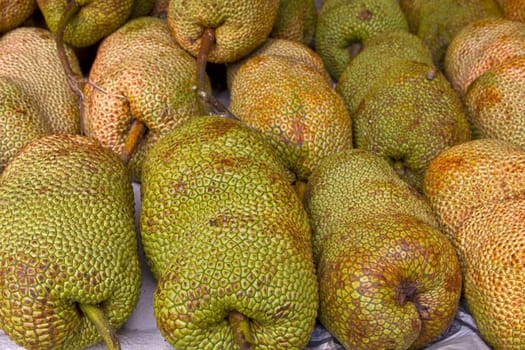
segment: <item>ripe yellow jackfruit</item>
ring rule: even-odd
[[[35,0],[23,0],[19,1],[5,0],[0,0],[0,34],[4,33],[19,26],[33,13],[37,6]]]
[[[231,84],[229,110],[240,119],[265,134],[277,148],[287,167],[296,174],[299,180],[306,180],[313,169],[323,157],[352,146],[352,133],[351,120],[342,99],[335,91],[331,83],[327,81],[326,71],[317,65],[295,57],[300,57],[295,50],[286,51],[286,45],[281,45],[281,50],[266,51],[259,55],[252,56],[240,65]],[[306,55],[315,55],[305,44],[293,43],[302,45]],[[274,45],[280,45],[278,40],[273,40]]]
[[[445,73],[452,86],[458,93],[461,97],[465,95],[471,83],[478,77],[493,66],[513,57],[525,56],[525,23],[517,22],[499,18],[493,18],[476,21],[463,28],[451,41],[445,57]]]
[[[134,180],[140,181],[142,161],[144,156],[155,142],[164,134],[194,116],[202,114],[202,107],[192,87],[196,84],[197,61],[179,46],[172,36],[165,21],[155,17],[142,17],[130,21],[109,36],[101,43],[89,75],[90,83],[84,86],[84,118],[86,135],[96,138],[106,147],[120,154],[126,141],[131,123],[137,119],[145,124],[147,131],[130,161],[129,166]]]
[[[525,113],[525,55],[508,59],[486,71],[471,84],[464,99],[469,119],[476,137],[486,137],[504,140],[520,147],[525,150],[525,123],[524,119]]]
[[[73,93],[68,84],[56,50],[55,40],[49,31],[41,28],[29,27],[16,28],[5,34],[0,39],[0,93],[1,97],[0,110],[0,172],[18,150],[26,143],[40,136],[57,133],[78,133],[80,128],[79,115],[79,101],[77,95]],[[74,52],[70,48],[66,48],[66,54],[69,58],[73,71],[80,74],[80,67]]]

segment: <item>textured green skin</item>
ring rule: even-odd
[[[134,0],[75,0],[77,4],[81,6],[78,12],[67,25],[64,32],[64,42],[76,47],[86,47],[94,44],[114,31],[126,22],[132,12],[134,4]],[[46,24],[53,33],[57,32],[59,23],[67,4],[67,0],[37,0],[37,4],[44,16]]]
[[[444,76],[433,65],[426,63],[428,56],[417,59],[406,59],[420,51],[421,47],[415,50],[411,46],[406,49],[415,53],[391,53],[387,50],[375,49],[369,46],[362,51],[362,55],[356,63],[349,65],[342,84],[337,87],[349,107],[352,119],[354,148],[364,148],[389,160],[399,173],[402,178],[417,189],[421,190],[425,170],[431,160],[446,148],[471,139],[471,130],[461,101]],[[352,94],[350,88],[365,88],[365,91]]]
[[[429,50],[417,36],[406,31],[393,31],[370,36],[364,43],[364,49],[347,66],[337,82],[336,91],[343,97],[346,106],[350,114],[353,115],[362,101],[368,94],[381,86],[385,76],[395,74],[401,62],[407,60],[425,63],[431,65],[433,64],[431,55]]]
[[[135,18],[143,16],[148,16],[152,11],[154,7],[157,0],[134,0],[134,3],[132,12],[130,18]]]
[[[134,221],[133,194],[129,177],[123,164],[118,157],[90,139],[76,135],[61,134],[43,137],[27,145],[3,172],[0,178],[0,275],[6,276],[0,280],[0,328],[16,343],[28,349],[79,349],[100,341],[101,337],[90,320],[80,315],[77,303],[100,305],[113,327],[120,327],[131,313],[138,299],[141,278]]]
[[[170,28],[174,36],[181,46],[193,55],[197,57],[201,44],[201,35],[206,28],[215,29],[215,45],[209,52],[208,61],[216,63],[225,63],[237,61],[248,54],[262,44],[269,36],[276,18],[279,6],[279,0],[170,0],[168,9],[167,20]]]
[[[302,349],[308,341],[315,323],[318,301],[317,282],[313,264],[308,219],[297,196],[287,180],[286,170],[272,149],[260,134],[240,123],[224,118],[211,116],[194,118],[161,139],[146,157],[143,170],[141,226],[142,241],[148,263],[155,277],[159,280],[154,302],[154,309],[159,329],[168,342],[178,349],[236,349],[231,328],[225,318],[234,309],[249,317],[254,341],[255,349]]]
[[[0,37],[0,102],[0,166],[0,172],[17,151],[27,142],[39,136],[55,133],[79,133],[79,120],[78,97],[70,88],[56,52],[56,43],[51,33],[47,30],[39,28],[28,28],[24,27],[14,29]],[[69,58],[73,71],[80,74],[80,69],[77,58],[72,50],[67,47],[66,52]]]
[[[36,0],[19,0],[15,1],[11,0],[0,0],[0,34],[6,32],[19,26],[33,13],[36,8]]]
[[[386,349],[406,350],[422,348],[446,330],[455,316],[461,295],[462,277],[456,252],[446,237],[436,228],[416,219],[412,215],[387,214],[381,213],[366,220],[341,227],[326,243],[318,267],[320,298],[319,320],[347,349],[365,350]],[[397,290],[406,286],[415,286],[415,296],[402,303],[397,301]],[[415,302],[428,311],[428,320],[421,318]]]
[[[143,122],[148,130],[144,138],[139,144],[129,163],[129,167],[134,181],[140,181],[143,158],[148,151],[162,135],[178,126],[192,117],[203,113],[203,108],[191,86],[196,85],[197,66],[195,59],[181,48],[172,36],[164,20],[151,17],[143,17],[130,21],[106,38],[100,45],[89,75],[90,81],[105,91],[98,89],[91,84],[84,85],[84,123],[86,135],[96,138],[106,147],[120,154],[127,138],[132,120],[137,119]]]
[[[407,18],[411,32],[417,34],[429,48],[432,54],[435,65],[443,70],[445,55],[449,44],[456,34],[464,27],[468,24],[480,19],[494,17],[502,17],[502,12],[499,6],[495,0],[442,0],[438,1],[434,0],[400,0],[400,5]]]
[[[318,258],[323,249],[324,242],[328,240],[329,236],[341,226],[347,226],[356,221],[362,221],[369,217],[385,213],[409,214],[434,227],[438,227],[436,219],[426,199],[401,179],[384,159],[363,149],[351,149],[325,158],[310,176],[305,194],[305,205],[313,232],[313,241],[314,257]]]
[[[242,64],[235,74],[230,91],[230,111],[240,119],[265,134],[278,150],[286,165],[301,180],[306,180],[312,171],[323,157],[352,147],[352,122],[342,99],[335,91],[332,85],[326,83],[326,74],[310,64],[302,64],[295,54],[288,56],[284,49],[281,54],[265,54],[253,57]]]
[[[37,138],[51,133],[50,129],[39,115],[39,111],[34,102],[24,94],[14,81],[6,77],[0,77],[0,110],[0,173],[23,145]]]
[[[297,41],[301,42],[307,45],[312,45],[315,34],[315,30],[317,22],[317,10],[315,0],[281,0],[278,13],[270,36],[274,38],[279,38]]]
[[[408,31],[408,24],[396,0],[328,0],[323,2],[323,6],[319,12],[315,38],[316,42],[316,50],[323,60],[327,69],[335,80],[337,81],[352,58],[348,49],[349,45],[356,42],[362,42],[372,35],[385,31]]]
[[[455,315],[461,291],[461,276],[457,256],[450,242],[438,231],[435,217],[427,201],[400,179],[385,160],[362,149],[353,149],[325,158],[309,179],[305,195],[305,206],[310,219],[313,235],[313,244],[320,288],[320,301],[319,318],[325,327],[348,349],[397,349],[420,348],[444,331]],[[409,286],[416,286],[414,300],[408,298],[405,304],[397,302],[397,289]],[[430,320],[421,320],[413,301],[429,309]]]

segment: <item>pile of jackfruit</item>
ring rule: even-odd
[[[173,349],[313,349],[312,332],[326,328],[338,349],[424,349],[447,335],[461,304],[467,306],[481,338],[493,349],[525,349],[525,2],[518,0],[111,0],[0,0],[0,330],[15,344],[26,349],[83,349],[102,342],[110,350],[121,349],[119,331],[137,307],[145,272],[155,277],[153,309],[157,330]],[[133,186],[140,187],[140,201],[134,195]]]

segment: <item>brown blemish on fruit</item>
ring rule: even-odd
[[[493,87],[488,86],[479,92],[479,96],[476,100],[475,109],[476,115],[479,115],[482,111],[490,109],[502,101],[502,96],[500,92]]]

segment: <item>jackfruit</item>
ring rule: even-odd
[[[503,10],[505,18],[515,21],[525,22],[525,3],[521,0],[497,0]]]
[[[106,147],[119,154],[122,152],[132,123],[135,119],[145,124],[147,131],[129,162],[129,168],[135,181],[140,181],[142,162],[144,156],[156,141],[168,131],[178,126],[193,116],[202,114],[202,107],[192,87],[196,82],[196,71],[197,67],[195,59],[181,48],[173,38],[165,21],[154,17],[141,17],[128,22],[101,42],[89,74],[90,83],[84,86],[84,125],[86,135],[97,139]]]
[[[315,45],[316,51],[323,60],[327,69],[334,79],[338,80],[346,67],[362,46],[363,41],[373,35],[381,32],[396,31],[408,31],[408,24],[396,0],[325,0],[318,15],[315,38]]]
[[[278,13],[274,25],[270,34],[271,38],[277,38],[298,41],[306,45],[313,45],[313,43],[317,21],[317,9],[315,0],[280,0]]]
[[[133,10],[134,0],[83,0],[81,1],[74,1],[77,12],[68,22],[65,28],[63,39],[65,43],[75,47],[86,47],[95,44],[124,24],[128,20]],[[66,0],[36,0],[39,8],[44,16],[47,25],[51,32],[55,33],[59,30],[59,25],[64,13],[69,5],[70,1]]]
[[[16,28],[5,34],[0,39],[0,93],[1,97],[0,110],[0,172],[17,151],[26,143],[43,135],[59,133],[79,133],[80,126],[79,115],[79,98],[70,90],[57,53],[54,38],[48,30],[34,27],[22,27]],[[79,63],[72,49],[67,48],[66,53],[71,63],[73,71],[80,73]]]
[[[287,168],[293,172],[300,181],[307,180],[312,170],[323,157],[352,146],[352,129],[351,120],[342,99],[335,91],[331,82],[327,81],[326,71],[311,61],[297,58],[297,46],[289,51],[283,39],[276,39],[271,43],[281,48],[264,52],[260,55],[254,55],[242,63],[236,72],[230,88],[230,101],[229,110],[238,118],[267,136],[286,163]],[[307,56],[317,56],[307,46],[301,44]]]
[[[129,176],[123,164],[116,155],[100,146],[95,141],[79,135],[61,134],[42,137],[26,145],[9,164],[0,177],[0,311],[0,327],[13,341],[27,349],[80,349],[100,341],[102,337],[97,329],[101,326],[108,335],[116,335],[110,330],[120,327],[131,313],[138,299],[141,280],[134,216],[133,193]],[[104,337],[111,349],[115,342]]]
[[[464,291],[465,299],[479,331],[483,338],[492,349],[522,349],[525,336],[525,311],[523,305],[525,305],[525,269],[523,264],[525,249],[525,197],[514,199],[490,202],[475,209],[457,232],[457,239],[460,254],[464,263]]]
[[[205,29],[213,29],[215,38],[215,43],[209,53],[207,58],[209,62],[218,63],[234,62],[245,56],[262,44],[269,37],[276,19],[279,7],[279,0],[239,0],[235,1],[215,0],[170,0],[169,5],[167,19],[170,30],[179,44],[194,56],[197,56],[201,48],[201,36]]]
[[[411,61],[424,63],[429,65],[433,64],[431,55],[428,49],[418,37],[406,31],[393,31],[370,36],[364,43],[365,48],[350,62],[343,72],[338,81],[336,87],[336,91],[343,97],[346,106],[351,115],[355,113],[359,105],[366,96],[383,84],[384,77],[388,75],[395,75],[403,64],[401,61]]]
[[[0,0],[0,34],[7,32],[21,25],[32,15],[36,8],[36,0],[21,0],[17,1],[7,0]]]
[[[347,68],[337,83],[336,90],[343,98],[352,119],[354,148],[363,148],[386,158],[402,178],[417,189],[421,190],[424,173],[430,161],[443,150],[451,146],[471,139],[471,130],[461,101],[444,76],[433,64],[429,64],[429,52],[424,53],[421,44],[411,36],[398,33],[388,33],[384,39],[374,39],[383,35],[372,36],[365,48]],[[391,41],[399,44],[399,50],[389,51],[387,47]]]
[[[474,80],[492,67],[510,58],[521,56],[525,56],[525,24],[523,23],[495,18],[476,21],[468,25],[457,34],[451,42],[448,48],[445,58],[445,73],[453,88],[463,97],[466,93],[470,85]]]
[[[320,292],[319,320],[346,349],[420,349],[441,334],[451,322],[456,312],[461,292],[461,275],[457,254],[447,238],[437,229],[437,223],[428,202],[398,177],[385,160],[364,150],[352,149],[324,158],[319,167],[314,170],[307,185],[305,197],[305,205],[312,227],[314,254],[318,276]]]
[[[525,315],[523,287],[525,286],[525,272],[523,268],[524,241],[523,236],[524,229],[525,189],[525,151],[507,142],[493,139],[480,139],[457,145],[445,151],[431,162],[425,177],[425,193],[445,232],[457,250],[464,277],[464,291],[465,299],[482,336],[493,349],[522,349],[525,332],[523,321]]]
[[[471,0],[467,1],[461,0],[400,0],[400,5],[409,23],[410,31],[420,37],[429,48],[432,54],[435,65],[442,70],[444,69],[444,60],[447,49],[450,43],[460,30],[470,23],[485,18],[502,18],[502,13],[500,8],[495,0]]]
[[[240,333],[255,349],[301,349],[306,345],[314,328],[318,303],[318,288],[313,264],[308,219],[300,201],[288,181],[286,170],[274,150],[260,133],[237,121],[221,117],[208,116],[194,118],[162,137],[146,157],[143,168],[141,226],[142,241],[148,264],[158,281],[154,299],[154,310],[160,332],[171,345],[178,349],[237,348],[235,337]],[[237,317],[241,319],[242,327],[235,326]]]
[[[455,235],[458,230],[476,208],[485,203],[501,201],[508,198],[517,198],[525,196],[525,153],[517,147],[505,141],[485,138],[466,142],[452,147],[439,154],[429,165],[424,178],[424,192],[439,220],[441,229],[454,244],[456,240]]]
[[[516,145],[525,150],[525,122],[523,118],[525,114],[525,55],[508,59],[486,71],[471,84],[464,99],[468,117],[476,137],[486,137],[504,140]]]

